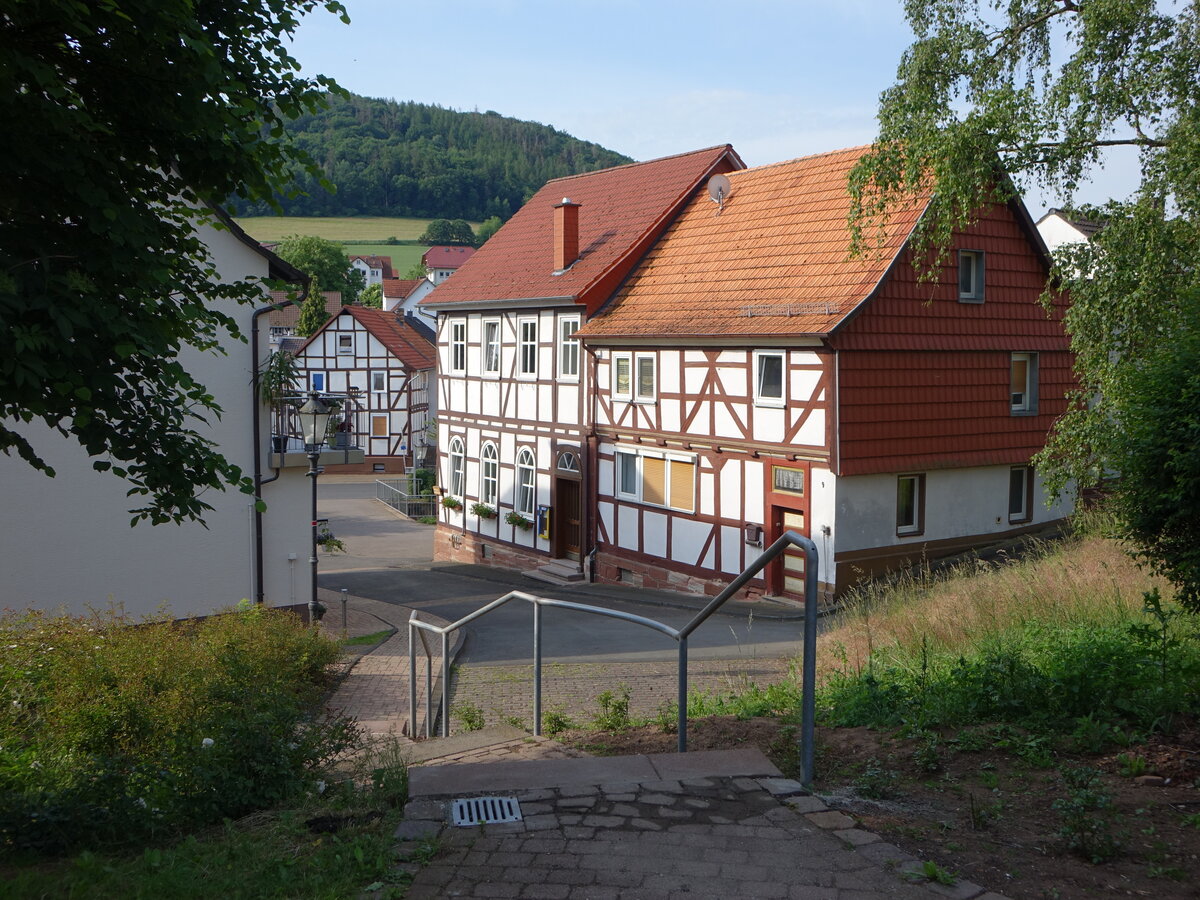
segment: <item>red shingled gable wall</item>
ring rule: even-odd
[[[1061,326],[1062,301],[1051,318],[1037,301],[1046,282],[1045,260],[1011,207],[996,205],[972,230],[956,236],[955,248],[985,252],[986,296],[982,304],[960,303],[957,298],[957,252],[953,253],[937,284],[920,284],[906,249],[875,295],[829,342],[839,353],[838,461],[842,476],[942,468],[1025,463],[1044,445],[1046,433],[1066,407],[1065,394],[1073,385],[1069,341]],[[1011,415],[1009,394],[1011,353],[1038,352],[1039,399],[1037,415]]]

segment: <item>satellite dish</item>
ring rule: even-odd
[[[728,177],[722,174],[716,174],[711,176],[708,182],[708,193],[713,202],[717,203],[722,211],[724,200],[730,196],[731,189],[731,185]]]

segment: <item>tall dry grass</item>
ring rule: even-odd
[[[1054,543],[1034,543],[1019,558],[1002,556],[998,562],[968,561],[937,573],[925,571],[867,585],[848,596],[844,606],[818,639],[817,666],[820,679],[834,671],[857,672],[864,670],[872,653],[887,655],[894,649],[907,657],[963,651],[1024,623],[1037,622],[1055,626],[1125,622],[1141,615],[1143,592],[1157,586],[1166,598],[1173,594],[1165,583],[1139,568],[1117,542],[1089,532]]]

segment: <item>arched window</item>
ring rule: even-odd
[[[557,469],[561,471],[569,472],[578,474],[580,471],[580,466],[578,457],[573,451],[564,451],[558,456]]]
[[[479,493],[481,503],[494,507],[496,506],[498,497],[498,454],[495,445],[489,442],[484,444],[481,454],[480,488]]]
[[[461,498],[463,494],[465,479],[464,473],[465,469],[465,455],[464,444],[460,438],[455,437],[450,441],[449,458],[449,491],[452,496]]]
[[[516,504],[516,511],[526,516],[532,516],[534,512],[535,490],[535,462],[533,453],[528,448],[524,448],[518,453],[516,469],[517,479]]]

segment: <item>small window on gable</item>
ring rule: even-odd
[[[635,402],[651,402],[655,400],[656,394],[656,357],[652,354],[637,354],[636,359],[636,381]]]
[[[896,529],[897,535],[918,535],[924,532],[923,512],[925,475],[921,474],[899,476],[897,484]]]
[[[984,299],[984,252],[975,250],[960,250],[958,254],[958,296],[960,302],[975,303],[982,303]]]
[[[1029,466],[1019,466],[1010,468],[1008,511],[1009,523],[1028,522],[1031,518],[1031,511],[1033,483],[1033,469]]]
[[[325,389],[325,373],[315,372],[310,373],[310,390],[317,392],[323,392]]]
[[[780,352],[757,351],[755,355],[756,380],[755,389],[755,401],[758,406],[783,406],[786,399],[784,377],[784,354]]]
[[[613,375],[612,390],[613,398],[619,400],[632,400],[632,356],[628,353],[618,353],[613,355]]]
[[[337,334],[337,353],[340,355],[352,355],[354,351],[352,334]]]
[[[371,373],[372,383],[372,391],[377,393],[386,391],[387,385],[387,372],[376,371]]]
[[[450,323],[450,367],[452,372],[464,373],[466,369],[466,340],[467,326],[465,320],[455,320]]]
[[[1038,410],[1038,354],[1025,352],[1012,353],[1010,364],[1010,409],[1012,415],[1036,415]]]

